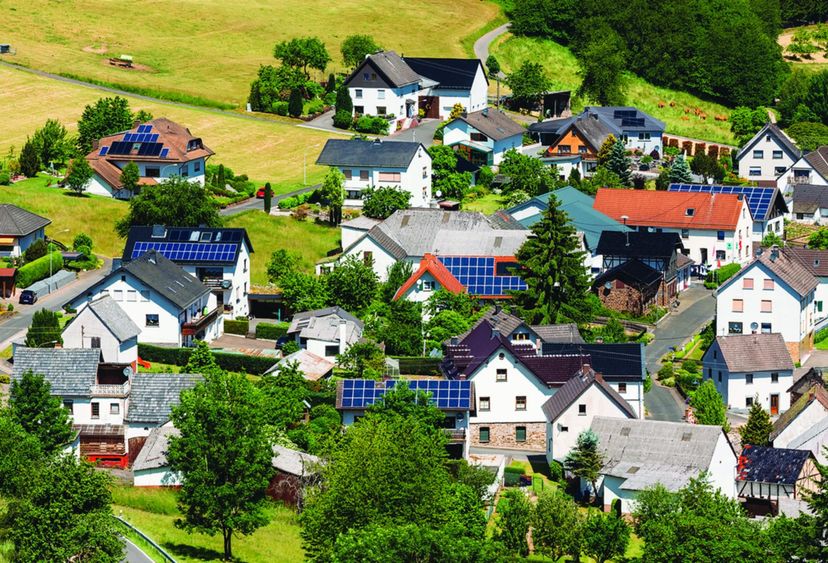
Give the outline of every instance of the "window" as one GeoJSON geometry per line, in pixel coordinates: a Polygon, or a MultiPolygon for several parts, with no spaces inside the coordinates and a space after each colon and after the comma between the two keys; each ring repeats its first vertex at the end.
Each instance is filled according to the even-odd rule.
{"type": "Polygon", "coordinates": [[[112,291],[112,297],[114,301],[118,301],[119,302],[123,301],[123,296],[124,294],[123,290],[117,289],[112,291]]]}
{"type": "Polygon", "coordinates": [[[490,409],[490,398],[488,397],[480,397],[479,402],[479,410],[482,411],[489,411],[490,409]]]}
{"type": "Polygon", "coordinates": [[[377,106],[376,110],[376,114],[381,116],[387,114],[387,110],[386,106],[377,106]]]}
{"type": "Polygon", "coordinates": [[[708,368],[708,379],[712,379],[712,368],[708,368]]]}
{"type": "Polygon", "coordinates": [[[386,182],[401,183],[401,172],[379,172],[379,182],[386,182]]]}
{"type": "Polygon", "coordinates": [[[363,90],[361,89],[355,89],[355,98],[358,99],[362,99],[363,97],[363,90]]]}
{"type": "Polygon", "coordinates": [[[351,180],[352,178],[352,170],[350,169],[346,169],[342,171],[344,176],[346,180],[351,180]]]}
{"type": "Polygon", "coordinates": [[[63,406],[67,409],[70,415],[73,415],[73,401],[71,400],[64,400],[63,402],[63,406]]]}
{"type": "Polygon", "coordinates": [[[733,299],[732,302],[732,312],[739,312],[739,313],[743,312],[743,307],[744,303],[742,299],[733,299]]]}
{"type": "Polygon", "coordinates": [[[362,105],[356,106],[355,104],[354,108],[354,112],[356,115],[360,115],[364,114],[364,106],[360,106],[362,105]]]}
{"type": "Polygon", "coordinates": [[[823,302],[821,301],[815,301],[815,304],[817,312],[822,312],[823,310],[823,302]]]}
{"type": "Polygon", "coordinates": [[[761,323],[761,332],[764,333],[771,333],[772,331],[772,324],[770,323],[761,323]]]}
{"type": "Polygon", "coordinates": [[[651,133],[647,132],[639,132],[638,137],[639,140],[643,141],[650,140],[651,138],[651,133]]]}
{"type": "Polygon", "coordinates": [[[496,371],[496,381],[499,382],[503,382],[507,381],[507,370],[504,368],[498,368],[496,371]]]}
{"type": "Polygon", "coordinates": [[[753,378],[754,378],[753,374],[749,373],[745,375],[745,381],[747,385],[752,385],[753,383],[753,378]]]}
{"type": "Polygon", "coordinates": [[[470,134],[470,140],[472,141],[485,143],[489,140],[487,136],[481,133],[477,132],[473,132],[471,133],[470,134]]]}
{"type": "Polygon", "coordinates": [[[434,291],[435,287],[435,282],[433,281],[423,281],[423,290],[426,291],[434,291]]]}
{"type": "Polygon", "coordinates": [[[585,404],[579,404],[578,407],[578,415],[581,416],[586,416],[587,412],[587,405],[585,404]]]}
{"type": "Polygon", "coordinates": [[[682,229],[681,232],[681,238],[686,239],[690,238],[689,237],[689,229],[682,229]]]}
{"type": "Polygon", "coordinates": [[[516,442],[525,442],[526,440],[526,427],[524,426],[517,426],[515,429],[515,438],[516,442]]]}
{"type": "Polygon", "coordinates": [[[743,289],[748,290],[753,290],[754,288],[754,282],[753,278],[743,278],[743,289]]]}
{"type": "Polygon", "coordinates": [[[101,341],[100,337],[96,336],[92,336],[91,339],[90,348],[95,349],[100,349],[101,347],[101,341]]]}
{"type": "Polygon", "coordinates": [[[428,176],[428,171],[427,167],[424,166],[422,170],[422,178],[426,179],[428,176]]]}
{"type": "Polygon", "coordinates": [[[693,217],[695,213],[695,209],[693,208],[687,208],[685,211],[685,215],[689,217],[693,217]]]}
{"type": "Polygon", "coordinates": [[[385,91],[384,89],[381,89],[377,90],[377,98],[381,100],[384,100],[385,98],[385,91]]]}
{"type": "Polygon", "coordinates": [[[627,387],[626,383],[619,383],[618,390],[619,393],[621,394],[625,394],[627,391],[627,387]]]}
{"type": "Polygon", "coordinates": [[[325,356],[328,357],[336,356],[339,352],[339,346],[337,345],[326,345],[325,350],[325,356]]]}
{"type": "Polygon", "coordinates": [[[145,170],[145,176],[151,178],[156,178],[160,177],[160,168],[158,167],[146,167],[145,170]]]}
{"type": "Polygon", "coordinates": [[[718,382],[721,383],[722,381],[722,372],[720,369],[718,372],[718,382]]]}
{"type": "Polygon", "coordinates": [[[129,302],[137,302],[137,291],[135,290],[127,290],[126,293],[126,301],[129,302]]]}
{"type": "Polygon", "coordinates": [[[757,167],[750,167],[749,170],[749,176],[761,176],[761,168],[757,167]]]}
{"type": "Polygon", "coordinates": [[[360,176],[360,180],[365,181],[369,180],[369,171],[367,170],[360,170],[359,174],[360,176]]]}
{"type": "Polygon", "coordinates": [[[118,415],[120,412],[120,407],[119,403],[110,403],[110,414],[113,415],[118,415]]]}
{"type": "Polygon", "coordinates": [[[761,312],[764,313],[772,313],[772,301],[770,300],[762,300],[761,303],[761,312]]]}
{"type": "Polygon", "coordinates": [[[766,290],[773,290],[775,286],[775,283],[773,279],[765,279],[763,282],[763,289],[766,290]]]}
{"type": "Polygon", "coordinates": [[[779,150],[776,150],[772,151],[772,158],[775,159],[782,159],[783,157],[783,151],[779,150]]]}
{"type": "Polygon", "coordinates": [[[519,333],[515,333],[513,336],[513,340],[518,341],[525,341],[529,340],[529,336],[528,333],[521,332],[519,333]]]}
{"type": "Polygon", "coordinates": [[[366,266],[373,266],[373,252],[371,251],[364,251],[363,254],[363,261],[366,266]]]}
{"type": "Polygon", "coordinates": [[[561,154],[570,154],[571,152],[571,146],[569,145],[559,145],[558,148],[558,153],[561,154]]]}
{"type": "Polygon", "coordinates": [[[195,161],[193,164],[193,171],[196,172],[200,172],[201,170],[201,162],[199,161],[195,161]]]}
{"type": "Polygon", "coordinates": [[[763,159],[764,157],[764,151],[762,150],[754,150],[753,153],[753,158],[758,159],[763,159]]]}
{"type": "Polygon", "coordinates": [[[488,443],[490,440],[490,427],[479,427],[479,443],[488,443]]]}
{"type": "Polygon", "coordinates": [[[725,238],[725,232],[723,231],[718,231],[717,234],[717,240],[723,241],[725,238]]]}
{"type": "Polygon", "coordinates": [[[145,317],[145,325],[148,327],[159,327],[159,314],[147,314],[145,317]]]}
{"type": "Polygon", "coordinates": [[[726,252],[723,250],[717,250],[716,253],[716,259],[719,260],[726,260],[726,252]]]}
{"type": "Polygon", "coordinates": [[[525,411],[526,409],[526,396],[518,396],[517,395],[516,400],[515,410],[520,411],[525,411]]]}
{"type": "Polygon", "coordinates": [[[91,404],[91,418],[94,419],[99,419],[100,417],[100,407],[99,403],[95,402],[94,402],[92,403],[91,404]]]}
{"type": "Polygon", "coordinates": [[[747,397],[745,401],[745,404],[748,408],[752,406],[753,404],[753,397],[747,397]]]}
{"type": "Polygon", "coordinates": [[[787,169],[786,167],[782,166],[780,167],[776,167],[774,168],[774,172],[776,176],[779,176],[785,173],[787,169]]]}
{"type": "Polygon", "coordinates": [[[743,330],[743,322],[728,322],[728,334],[742,334],[743,330]]]}
{"type": "Polygon", "coordinates": [[[583,145],[579,145],[578,148],[578,152],[580,155],[584,155],[588,153],[588,149],[587,147],[583,145]]]}
{"type": "Polygon", "coordinates": [[[560,432],[568,432],[568,426],[560,426],[560,432]]]}

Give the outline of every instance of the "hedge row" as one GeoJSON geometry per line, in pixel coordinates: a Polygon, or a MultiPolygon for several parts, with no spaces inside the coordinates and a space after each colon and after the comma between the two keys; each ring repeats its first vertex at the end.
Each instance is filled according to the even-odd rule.
{"type": "Polygon", "coordinates": [[[291,209],[306,203],[312,203],[319,200],[316,197],[316,190],[313,191],[301,193],[294,196],[288,197],[279,201],[278,204],[279,209],[291,209]]]}
{"type": "Polygon", "coordinates": [[[425,376],[440,375],[439,365],[441,361],[441,358],[419,357],[393,357],[399,361],[400,373],[404,375],[420,375],[425,376]]]}
{"type": "Polygon", "coordinates": [[[260,323],[256,325],[255,334],[257,339],[277,340],[286,334],[290,324],[285,322],[276,324],[266,323],[260,323]]]}
{"type": "Polygon", "coordinates": [[[740,271],[741,267],[738,263],[732,263],[721,267],[721,268],[708,272],[705,284],[710,284],[721,285],[740,271]]]}
{"type": "MultiPolygon", "coordinates": [[[[261,356],[251,356],[221,352],[213,352],[216,362],[222,369],[229,371],[260,375],[267,371],[276,363],[278,359],[261,356]]],[[[155,346],[148,344],[138,344],[139,357],[146,361],[185,366],[192,351],[192,348],[170,348],[155,346]]]]}
{"type": "Polygon", "coordinates": [[[238,319],[236,320],[224,320],[224,333],[246,336],[249,331],[249,319],[238,319]]]}
{"type": "Polygon", "coordinates": [[[49,277],[50,272],[53,274],[63,268],[63,258],[60,251],[53,251],[53,252],[26,264],[18,269],[16,276],[16,284],[18,288],[25,288],[42,279],[49,277]]]}

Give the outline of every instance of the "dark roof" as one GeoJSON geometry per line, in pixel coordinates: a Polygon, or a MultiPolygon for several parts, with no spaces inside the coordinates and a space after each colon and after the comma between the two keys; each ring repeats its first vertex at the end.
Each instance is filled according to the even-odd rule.
{"type": "Polygon", "coordinates": [[[817,149],[805,155],[804,158],[819,175],[824,179],[828,179],[828,146],[822,146],[817,149]]]}
{"type": "Polygon", "coordinates": [[[561,135],[570,127],[577,124],[577,128],[597,150],[608,135],[612,134],[619,139],[622,132],[649,131],[665,131],[665,124],[642,111],[630,106],[589,106],[584,108],[582,113],[572,117],[550,120],[530,125],[529,130],[533,132],[544,133],[551,133],[561,135]]]}
{"type": "Polygon", "coordinates": [[[617,231],[603,231],[601,235],[595,253],[602,255],[621,256],[631,258],[670,258],[677,250],[683,247],[679,233],[634,231],[625,233],[617,231]]]}
{"type": "Polygon", "coordinates": [[[315,164],[334,166],[357,166],[395,168],[407,168],[420,148],[425,153],[425,149],[421,143],[402,141],[383,141],[379,140],[369,141],[354,139],[328,139],[315,164]]]}
{"type": "Polygon", "coordinates": [[[139,335],[141,330],[131,319],[121,307],[109,296],[109,295],[105,295],[91,302],[89,302],[87,306],[92,313],[97,316],[103,325],[110,330],[117,340],[122,343],[139,335]]]}
{"type": "Polygon", "coordinates": [[[177,264],[198,264],[202,265],[219,264],[235,264],[241,249],[241,242],[245,243],[250,252],[254,251],[245,228],[179,227],[149,226],[132,226],[128,234],[122,259],[124,263],[142,255],[152,247],[177,264]]]}
{"type": "Polygon", "coordinates": [[[456,120],[464,121],[481,133],[494,140],[499,140],[518,135],[522,135],[526,131],[524,127],[514,121],[501,111],[493,109],[485,109],[457,117],[456,120]]]}
{"type": "Polygon", "coordinates": [[[535,122],[529,125],[528,129],[530,132],[559,134],[575,120],[575,117],[567,117],[565,118],[561,118],[551,119],[539,122],[535,122]]]}
{"type": "MultiPolygon", "coordinates": [[[[493,228],[507,230],[526,230],[527,228],[507,212],[504,210],[500,210],[487,217],[493,228]]],[[[458,159],[459,161],[464,159],[458,159]]]]}
{"type": "Polygon", "coordinates": [[[628,285],[641,288],[657,285],[663,277],[662,272],[656,270],[637,259],[633,259],[607,270],[596,277],[593,281],[592,286],[599,287],[605,283],[618,279],[628,285]]]}
{"type": "Polygon", "coordinates": [[[804,450],[764,447],[746,445],[739,459],[737,470],[737,480],[767,483],[787,484],[794,485],[800,477],[804,464],[813,454],[808,450],[804,450]]]}
{"type": "Polygon", "coordinates": [[[821,209],[828,208],[828,187],[822,185],[802,184],[795,184],[793,187],[792,200],[792,213],[812,214],[821,209]]]}
{"type": "Polygon", "coordinates": [[[810,367],[808,371],[800,376],[787,391],[792,395],[796,395],[800,396],[809,391],[812,387],[817,386],[825,388],[828,384],[821,368],[810,367]]]}
{"type": "Polygon", "coordinates": [[[571,129],[576,129],[592,147],[594,151],[598,151],[609,135],[616,133],[610,124],[600,119],[596,119],[590,116],[585,116],[581,115],[571,125],[571,129]]]}
{"type": "Polygon", "coordinates": [[[761,129],[747,142],[745,146],[740,149],[737,158],[739,159],[750,151],[754,145],[766,135],[771,135],[776,138],[783,149],[787,151],[794,161],[800,158],[801,154],[800,150],[790,138],[774,123],[769,122],[761,129]]]}
{"type": "Polygon", "coordinates": [[[131,274],[153,289],[160,295],[178,307],[185,308],[202,296],[211,291],[195,278],[161,254],[154,250],[151,250],[141,256],[124,265],[120,269],[113,272],[115,274],[122,270],[131,274]]]}
{"type": "MultiPolygon", "coordinates": [[[[758,333],[750,334],[717,336],[715,341],[721,353],[721,358],[730,373],[743,373],[761,371],[794,370],[794,364],[781,333],[758,333]]],[[[709,349],[702,358],[704,362],[713,362],[709,349]]]]}
{"type": "Polygon", "coordinates": [[[556,343],[583,343],[584,341],[580,333],[576,324],[571,323],[565,324],[541,325],[531,325],[530,327],[538,336],[543,342],[556,343]]]}
{"type": "Polygon", "coordinates": [[[743,274],[755,265],[761,265],[771,272],[802,298],[817,287],[820,282],[801,263],[788,253],[772,248],[768,250],[760,248],[757,252],[756,258],[723,284],[718,290],[719,295],[728,287],[743,277],[743,274]]]}
{"type": "Polygon", "coordinates": [[[820,277],[824,277],[828,276],[828,250],[812,249],[801,247],[789,246],[784,248],[783,253],[798,262],[814,276],[820,277]]]}
{"type": "Polygon", "coordinates": [[[563,354],[581,354],[588,355],[593,359],[590,363],[591,367],[600,373],[606,378],[631,378],[643,380],[646,375],[644,345],[639,343],[595,343],[579,344],[557,343],[543,343],[542,348],[543,356],[563,354]]]}
{"type": "Polygon", "coordinates": [[[416,73],[420,76],[438,82],[438,89],[455,89],[466,90],[472,87],[478,68],[482,68],[482,63],[477,59],[428,58],[403,57],[404,62],[416,73]]]}
{"type": "Polygon", "coordinates": [[[542,409],[548,421],[552,422],[558,419],[568,407],[574,403],[586,390],[594,384],[601,388],[612,401],[630,418],[637,418],[636,413],[625,399],[606,382],[601,375],[590,369],[583,369],[575,376],[570,379],[548,400],[542,405],[542,409]]]}
{"type": "Polygon", "coordinates": [[[203,380],[203,376],[194,374],[146,373],[137,373],[132,377],[128,408],[125,417],[125,421],[146,423],[163,424],[169,420],[172,407],[179,404],[181,391],[190,389],[203,380]]]}
{"type": "Polygon", "coordinates": [[[498,307],[489,307],[468,332],[460,334],[457,338],[459,343],[474,329],[484,322],[488,323],[503,335],[510,336],[521,326],[527,327],[534,332],[544,342],[579,343],[584,342],[576,324],[528,325],[520,318],[498,307]]]}
{"type": "Polygon", "coordinates": [[[30,370],[34,373],[42,375],[50,384],[52,394],[62,396],[90,396],[90,387],[96,383],[98,366],[101,358],[101,351],[97,349],[38,348],[21,347],[16,348],[13,360],[13,379],[20,379],[25,372],[30,370]]]}
{"type": "Polygon", "coordinates": [[[20,237],[25,236],[33,232],[50,224],[51,220],[38,215],[12,204],[0,204],[0,235],[20,237]]]}
{"type": "MultiPolygon", "coordinates": [[[[363,66],[369,62],[373,65],[392,87],[399,87],[418,82],[422,79],[395,51],[384,51],[368,56],[366,62],[359,66],[351,76],[354,76],[361,72],[363,66]]],[[[350,76],[346,82],[350,82],[351,78],[350,76]]]]}

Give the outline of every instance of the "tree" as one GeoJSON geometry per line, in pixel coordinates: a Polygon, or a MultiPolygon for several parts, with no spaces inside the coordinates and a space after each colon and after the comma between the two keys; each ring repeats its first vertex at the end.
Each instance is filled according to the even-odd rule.
{"type": "Polygon", "coordinates": [[[622,186],[630,186],[630,175],[631,159],[626,154],[626,150],[622,141],[618,140],[613,146],[606,164],[607,169],[617,175],[620,181],[622,186]]]}
{"type": "Polygon", "coordinates": [[[118,96],[108,98],[101,98],[94,103],[85,107],[81,118],[78,122],[78,137],[77,142],[79,151],[83,156],[92,150],[93,142],[112,134],[131,129],[136,120],[142,122],[151,120],[152,116],[143,111],[135,115],[131,112],[127,99],[118,96]]]}
{"type": "Polygon", "coordinates": [[[382,285],[380,289],[380,297],[384,303],[389,304],[392,300],[397,291],[411,276],[413,272],[413,268],[411,263],[406,261],[397,261],[388,268],[386,280],[382,285]]]}
{"type": "Polygon", "coordinates": [[[310,77],[308,68],[324,71],[331,59],[323,42],[318,37],[300,37],[277,43],[274,49],[274,57],[280,60],[282,64],[289,67],[300,68],[308,80],[310,77]]]}
{"type": "Polygon", "coordinates": [[[73,144],[68,137],[68,133],[65,127],[58,121],[54,119],[48,119],[42,128],[37,129],[33,135],[31,140],[39,157],[40,162],[45,166],[50,164],[57,165],[63,164],[66,160],[72,154],[74,149],[73,144]]]}
{"type": "Polygon", "coordinates": [[[29,472],[42,462],[43,454],[41,446],[38,440],[34,435],[27,432],[13,417],[9,409],[0,410],[0,494],[8,498],[18,497],[22,495],[29,480],[29,472]]]}
{"type": "Polygon", "coordinates": [[[342,172],[336,167],[330,167],[324,179],[320,192],[321,197],[327,205],[329,209],[329,220],[331,224],[338,225],[341,221],[341,212],[344,201],[344,186],[345,178],[342,172]]]}
{"type": "Polygon", "coordinates": [[[97,471],[88,463],[76,460],[73,456],[56,456],[39,464],[31,471],[22,495],[10,502],[8,538],[15,545],[15,561],[25,562],[56,561],[93,561],[103,563],[116,563],[122,560],[124,545],[112,514],[109,474],[97,471]]]}
{"type": "Polygon", "coordinates": [[[264,212],[269,215],[271,211],[272,203],[273,191],[270,183],[268,181],[264,187],[264,200],[263,202],[264,212]]]}
{"type": "Polygon", "coordinates": [[[410,206],[411,193],[394,187],[385,186],[373,189],[365,190],[363,194],[363,215],[376,219],[384,220],[398,210],[408,209],[410,206]]]}
{"type": "Polygon", "coordinates": [[[130,194],[134,194],[137,192],[140,176],[139,168],[135,162],[130,161],[123,168],[120,176],[120,180],[122,185],[122,189],[129,192],[130,194]]]}
{"type": "Polygon", "coordinates": [[[623,326],[618,319],[613,317],[608,320],[606,325],[598,331],[596,336],[600,336],[601,340],[605,343],[622,343],[627,341],[626,334],[623,326]]]}
{"type": "Polygon", "coordinates": [[[623,72],[625,68],[625,46],[620,36],[605,24],[601,31],[593,33],[585,49],[579,53],[578,59],[581,82],[577,92],[579,96],[591,99],[600,105],[609,106],[624,104],[624,87],[623,72]]]}
{"type": "Polygon", "coordinates": [[[226,189],[227,183],[226,172],[225,168],[223,164],[219,164],[217,169],[214,186],[222,190],[226,189]]]}
{"type": "Polygon", "coordinates": [[[596,560],[596,563],[603,563],[610,559],[617,559],[623,557],[629,544],[631,532],[630,528],[624,520],[613,513],[592,512],[587,518],[582,525],[580,530],[583,538],[583,551],[589,556],[596,560]]]}
{"type": "Polygon", "coordinates": [[[681,154],[675,158],[669,171],[668,178],[670,183],[688,183],[692,182],[692,178],[690,169],[683,155],[681,154]]]}
{"type": "Polygon", "coordinates": [[[453,293],[444,289],[440,289],[432,294],[424,306],[429,315],[436,315],[444,311],[449,311],[458,313],[462,317],[468,319],[468,322],[473,322],[481,305],[478,299],[474,296],[467,293],[453,293]]]}
{"type": "Polygon", "coordinates": [[[43,308],[34,313],[31,324],[26,335],[25,343],[27,347],[36,348],[47,347],[52,348],[57,344],[63,344],[61,333],[62,334],[57,314],[49,310],[43,308]]]}
{"type": "Polygon", "coordinates": [[[466,172],[461,173],[457,171],[458,156],[452,148],[446,145],[433,145],[427,149],[432,160],[432,186],[435,193],[440,193],[441,197],[447,197],[462,198],[465,191],[470,185],[472,179],[470,174],[466,172]]]}
{"type": "Polygon", "coordinates": [[[532,507],[522,490],[513,488],[505,491],[502,495],[498,504],[497,537],[511,553],[524,557],[528,555],[529,551],[527,539],[532,511],[532,507]]]}
{"type": "Polygon", "coordinates": [[[167,451],[167,460],[171,470],[182,475],[183,484],[179,492],[178,505],[184,518],[175,521],[177,527],[210,535],[222,534],[225,560],[232,559],[232,537],[238,534],[248,535],[268,523],[266,491],[272,474],[272,444],[265,427],[262,393],[243,375],[217,372],[195,387],[182,393],[180,403],[172,409],[171,419],[181,436],[171,436],[167,451]]]}
{"type": "Polygon", "coordinates": [[[291,362],[286,366],[280,367],[277,373],[264,376],[260,379],[257,385],[263,396],[266,423],[273,429],[277,431],[283,431],[295,425],[301,419],[305,409],[304,403],[309,395],[309,390],[303,375],[299,368],[299,362],[291,362]]]}
{"type": "Polygon", "coordinates": [[[567,44],[575,32],[576,23],[583,10],[583,4],[575,0],[516,0],[510,14],[512,22],[511,33],[520,36],[534,36],[552,39],[557,42],[567,44]]]}
{"type": "Polygon", "coordinates": [[[739,428],[739,432],[743,446],[747,444],[755,446],[768,446],[770,442],[769,437],[773,427],[768,414],[761,406],[756,399],[751,406],[746,424],[739,428]]]}
{"type": "Polygon", "coordinates": [[[289,99],[288,112],[290,116],[296,118],[302,115],[303,111],[303,98],[301,93],[297,88],[291,91],[289,99]]]}
{"type": "Polygon", "coordinates": [[[819,117],[823,124],[828,125],[828,95],[828,71],[824,70],[813,75],[810,80],[808,90],[804,100],[804,104],[819,117]]]}
{"type": "Polygon", "coordinates": [[[580,249],[578,239],[566,213],[560,209],[555,196],[549,198],[548,207],[541,220],[531,227],[533,235],[521,246],[516,256],[520,267],[520,274],[528,289],[514,293],[514,303],[522,319],[531,324],[545,324],[571,321],[580,322],[588,319],[590,309],[587,299],[590,283],[583,265],[584,254],[580,249]]]}
{"type": "Polygon", "coordinates": [[[214,227],[221,226],[222,222],[216,205],[205,188],[194,182],[190,182],[185,178],[174,176],[157,185],[145,186],[139,194],[130,199],[128,214],[116,223],[116,232],[122,237],[126,237],[132,225],[171,225],[191,227],[201,226],[214,227]]]}
{"type": "Polygon", "coordinates": [[[326,83],[326,93],[334,93],[336,89],[336,77],[334,73],[329,73],[328,79],[326,83]]]}
{"type": "Polygon", "coordinates": [[[580,543],[582,535],[579,530],[581,520],[576,503],[559,488],[547,488],[539,495],[535,508],[532,520],[532,537],[536,552],[549,557],[555,562],[566,555],[580,552],[580,543]]]}
{"type": "Polygon", "coordinates": [[[531,196],[542,194],[555,187],[555,179],[552,174],[551,168],[543,163],[540,159],[521,153],[511,148],[505,154],[499,168],[499,173],[509,177],[510,181],[506,188],[506,192],[515,191],[522,191],[531,196]]]}
{"type": "Polygon", "coordinates": [[[376,295],[379,283],[376,274],[371,266],[353,256],[348,256],[343,260],[329,273],[325,276],[330,304],[341,307],[358,315],[366,309],[376,295]]]}
{"type": "Polygon", "coordinates": [[[707,379],[696,389],[691,398],[690,403],[695,412],[695,418],[699,424],[721,426],[727,430],[729,427],[726,416],[726,407],[712,380],[707,379]]]}
{"type": "Polygon", "coordinates": [[[278,249],[272,253],[267,265],[267,271],[268,281],[273,284],[277,284],[282,276],[288,273],[295,272],[299,262],[299,257],[296,253],[283,249],[278,249]]]}
{"type": "MultiPolygon", "coordinates": [[[[813,546],[820,545],[820,560],[825,560],[828,556],[828,545],[826,545],[824,540],[828,531],[828,465],[820,464],[815,464],[819,474],[819,486],[816,491],[809,494],[806,499],[809,507],[814,516],[813,535],[813,546]]],[[[823,451],[828,453],[828,447],[823,446],[823,451]]]]}
{"type": "Polygon", "coordinates": [[[808,151],[815,150],[821,146],[828,144],[828,126],[821,123],[807,122],[797,122],[785,131],[796,143],[802,150],[808,151]]]}
{"type": "Polygon", "coordinates": [[[45,239],[36,239],[23,253],[24,262],[28,263],[47,255],[49,251],[49,246],[45,239]]]}
{"type": "Polygon", "coordinates": [[[382,47],[378,45],[372,37],[368,35],[356,34],[347,37],[342,43],[340,49],[344,64],[349,68],[355,68],[361,64],[367,56],[382,50],[382,47]]]}
{"type": "Polygon", "coordinates": [[[808,247],[814,249],[828,249],[828,228],[821,228],[811,234],[808,240],[808,247]]]}
{"type": "MultiPolygon", "coordinates": [[[[807,108],[805,101],[810,85],[812,73],[808,72],[803,69],[794,69],[782,85],[779,94],[779,102],[776,104],[780,114],[780,123],[785,126],[789,126],[798,121],[794,116],[800,106],[807,108]]],[[[818,117],[813,121],[819,121],[818,117]]]]}
{"type": "Polygon", "coordinates": [[[401,299],[390,303],[388,321],[382,333],[382,339],[386,344],[386,352],[393,355],[418,356],[422,353],[423,338],[421,304],[401,299]]]}
{"type": "Polygon", "coordinates": [[[466,108],[462,104],[458,102],[453,105],[449,118],[454,119],[459,117],[466,113],[466,108]]]}
{"type": "Polygon", "coordinates": [[[714,157],[710,156],[703,152],[695,154],[690,163],[690,168],[693,173],[702,177],[704,183],[708,183],[708,180],[712,178],[715,182],[721,182],[724,178],[725,174],[725,170],[714,157]]]}
{"type": "Polygon", "coordinates": [[[279,278],[278,285],[281,290],[284,302],[293,311],[303,311],[319,309],[325,307],[329,300],[327,285],[323,279],[316,276],[299,272],[288,272],[279,278]]]}
{"type": "Polygon", "coordinates": [[[783,239],[773,232],[770,232],[762,239],[761,244],[762,247],[769,248],[775,245],[780,246],[780,247],[784,245],[783,239]]]}
{"type": "Polygon", "coordinates": [[[530,108],[534,108],[538,103],[543,93],[550,89],[552,83],[547,76],[542,65],[534,62],[525,61],[518,69],[506,76],[505,82],[512,91],[512,95],[514,100],[519,107],[530,108]]]}
{"type": "Polygon", "coordinates": [[[501,66],[497,59],[493,54],[489,54],[485,62],[486,67],[488,72],[488,76],[495,78],[500,74],[501,70],[501,66]]]}
{"type": "Polygon", "coordinates": [[[335,106],[337,113],[342,112],[347,112],[349,119],[353,113],[353,103],[348,88],[343,84],[337,91],[335,106]]]}
{"type": "Polygon", "coordinates": [[[589,482],[592,486],[593,492],[597,495],[597,483],[604,461],[604,457],[598,448],[598,437],[590,428],[578,434],[576,445],[567,455],[564,462],[565,468],[570,471],[576,476],[589,482]]]}
{"type": "MultiPolygon", "coordinates": [[[[606,166],[609,161],[611,153],[617,142],[616,137],[612,134],[608,134],[607,138],[605,139],[600,148],[597,155],[597,162],[599,166],[606,166]]],[[[573,172],[577,170],[577,168],[573,168],[573,172]]]]}
{"type": "Polygon", "coordinates": [[[26,371],[19,380],[12,380],[9,403],[11,416],[24,430],[37,438],[43,452],[50,454],[55,453],[71,441],[74,436],[70,417],[60,398],[50,394],[50,384],[43,376],[34,374],[30,371],[26,371]]]}
{"type": "Polygon", "coordinates": [[[216,362],[213,354],[208,345],[205,341],[198,340],[195,347],[190,353],[185,367],[184,368],[184,373],[194,374],[198,374],[206,376],[212,375],[222,370],[216,362]]]}
{"type": "Polygon", "coordinates": [[[731,126],[731,130],[737,138],[737,141],[740,146],[749,141],[768,121],[768,116],[766,108],[762,107],[758,107],[754,109],[747,107],[741,106],[734,109],[731,113],[729,119],[731,126]]]}
{"type": "Polygon", "coordinates": [[[448,340],[463,333],[471,328],[474,317],[469,317],[452,310],[441,310],[432,316],[429,320],[426,326],[427,350],[435,349],[440,350],[443,342],[448,340]]]}
{"type": "Polygon", "coordinates": [[[78,156],[71,161],[68,167],[65,183],[69,189],[79,196],[85,191],[89,182],[93,175],[93,171],[89,163],[84,156],[78,156]]]}
{"type": "Polygon", "coordinates": [[[28,139],[21,150],[19,159],[20,171],[28,178],[36,177],[41,167],[41,163],[37,151],[37,149],[31,139],[28,139]]]}
{"type": "Polygon", "coordinates": [[[354,343],[347,348],[344,353],[337,356],[336,361],[337,365],[342,369],[351,373],[354,378],[378,379],[383,376],[385,369],[385,355],[376,343],[370,340],[365,341],[354,343]]]}

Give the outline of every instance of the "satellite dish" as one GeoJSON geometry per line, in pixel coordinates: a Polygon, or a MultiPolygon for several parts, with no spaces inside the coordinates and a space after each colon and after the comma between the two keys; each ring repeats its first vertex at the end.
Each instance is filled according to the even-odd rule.
{"type": "Polygon", "coordinates": [[[758,325],[759,326],[757,322],[752,322],[751,325],[751,329],[754,330],[758,329],[758,325]]]}
{"type": "Polygon", "coordinates": [[[230,280],[223,280],[222,279],[221,284],[222,289],[228,289],[231,287],[232,283],[232,281],[230,280]]]}
{"type": "Polygon", "coordinates": [[[441,190],[437,190],[435,193],[435,196],[438,198],[442,197],[442,192],[441,190]]]}
{"type": "Polygon", "coordinates": [[[131,378],[133,374],[133,370],[131,366],[126,366],[123,370],[123,374],[127,379],[131,378]]]}
{"type": "Polygon", "coordinates": [[[612,283],[610,281],[606,281],[604,285],[605,289],[609,289],[608,290],[612,288],[612,283]]]}

